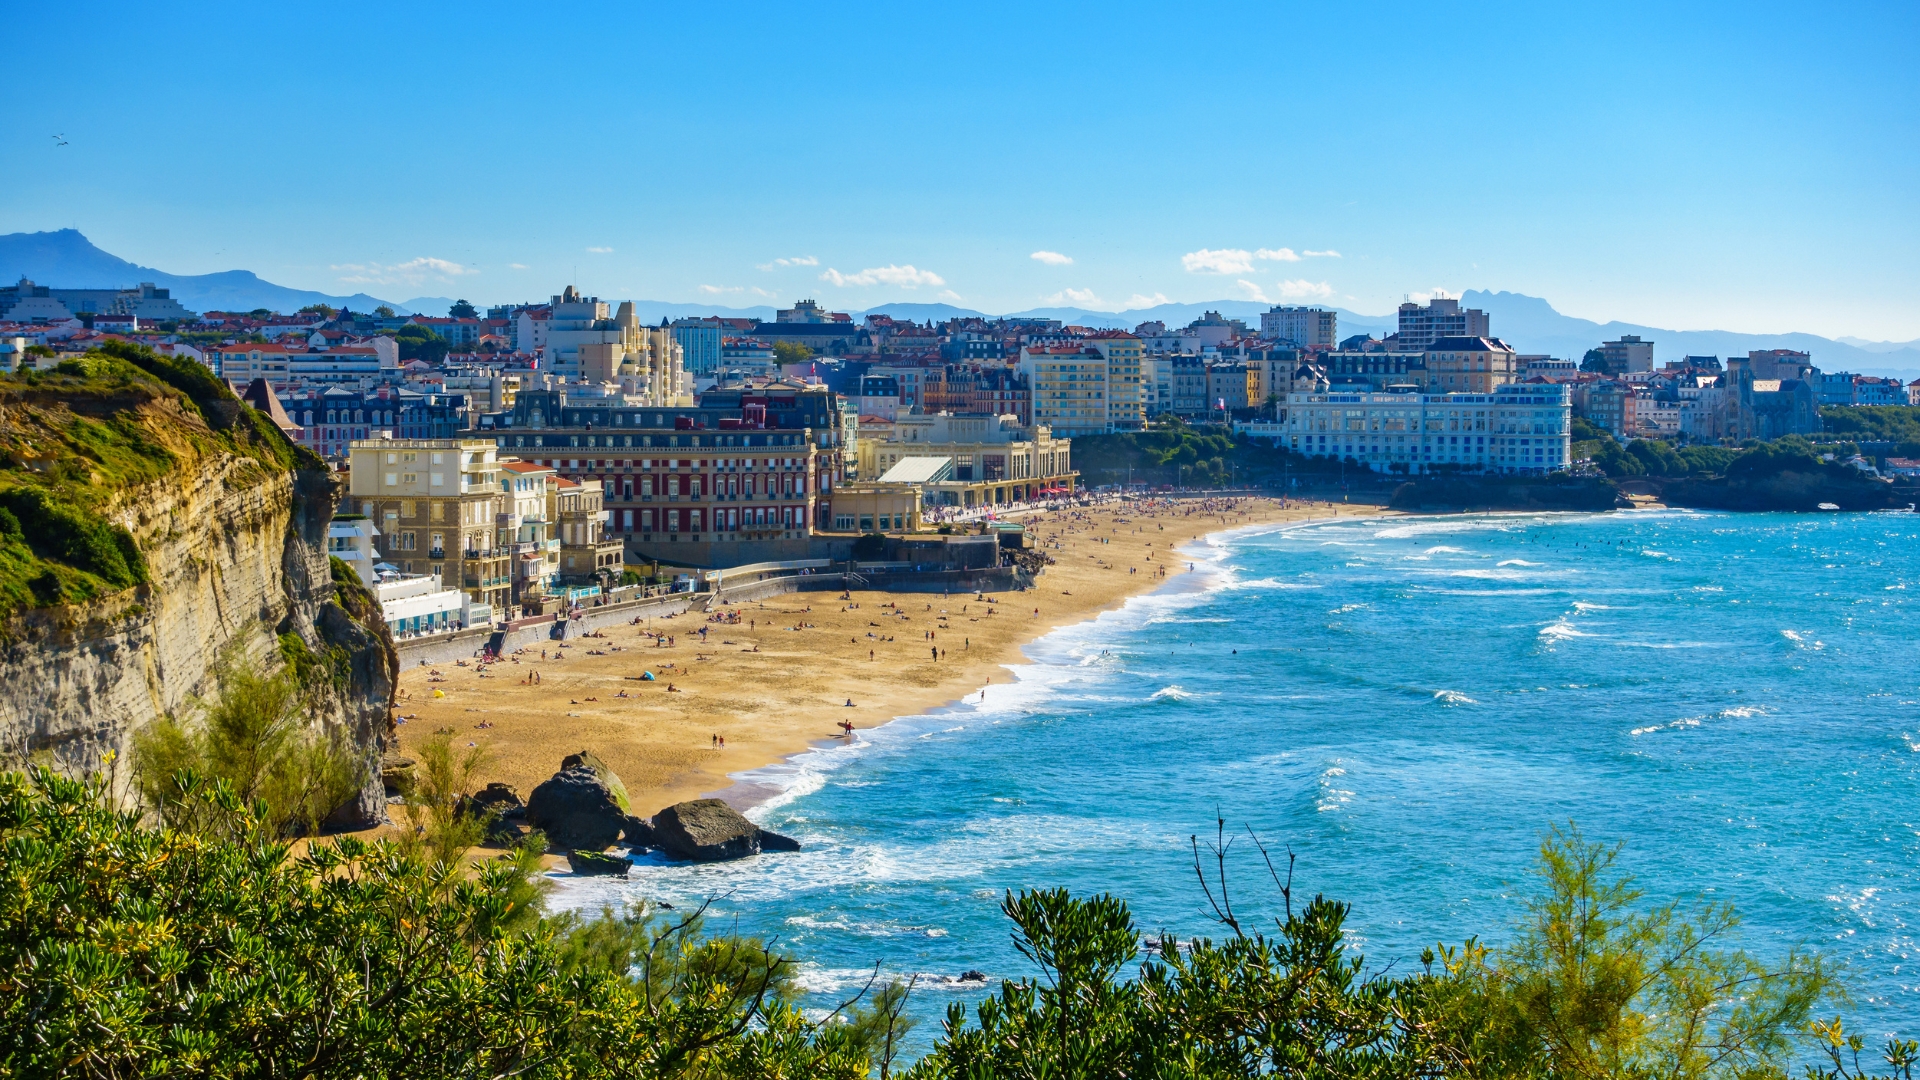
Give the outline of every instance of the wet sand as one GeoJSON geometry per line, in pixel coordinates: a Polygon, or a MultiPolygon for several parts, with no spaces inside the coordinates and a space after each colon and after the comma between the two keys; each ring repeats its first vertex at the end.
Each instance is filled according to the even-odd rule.
{"type": "MultiPolygon", "coordinates": [[[[1173,548],[1207,534],[1268,522],[1380,514],[1378,507],[1264,499],[1188,500],[1150,507],[1117,503],[1016,517],[1055,560],[1026,593],[966,594],[800,592],[728,607],[724,623],[700,611],[605,629],[596,637],[526,649],[481,673],[473,663],[402,671],[398,751],[408,755],[436,729],[451,729],[456,748],[471,742],[488,752],[476,782],[504,781],[525,795],[555,772],[565,754],[590,748],[619,773],[639,814],[734,787],[729,775],[769,765],[841,734],[841,720],[866,729],[1010,683],[1007,665],[1022,663],[1021,645],[1055,628],[1079,623],[1190,570],[1173,548]]],[[[735,789],[728,798],[751,801],[752,792],[735,789]]]]}

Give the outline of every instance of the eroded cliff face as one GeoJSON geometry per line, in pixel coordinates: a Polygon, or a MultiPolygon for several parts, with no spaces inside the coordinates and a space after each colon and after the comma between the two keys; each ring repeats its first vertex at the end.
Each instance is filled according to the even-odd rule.
{"type": "Polygon", "coordinates": [[[39,756],[71,774],[105,768],[123,795],[128,787],[133,733],[159,716],[189,717],[195,698],[213,693],[212,672],[223,656],[271,670],[282,665],[279,634],[293,633],[315,652],[343,657],[344,677],[313,687],[313,723],[344,735],[365,767],[362,794],[338,819],[350,824],[372,824],[384,813],[378,761],[388,730],[398,660],[377,608],[368,612],[363,593],[347,599],[357,612],[342,607],[330,574],[324,536],[340,492],[324,470],[272,470],[242,455],[216,454],[119,496],[106,515],[131,533],[147,563],[150,581],[95,600],[16,613],[8,622],[0,649],[0,749],[13,767],[39,756]]]}

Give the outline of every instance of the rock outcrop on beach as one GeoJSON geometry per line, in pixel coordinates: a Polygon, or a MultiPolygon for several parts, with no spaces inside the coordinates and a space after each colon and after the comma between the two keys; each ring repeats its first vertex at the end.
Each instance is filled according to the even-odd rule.
{"type": "Polygon", "coordinates": [[[378,605],[350,571],[343,581],[327,551],[327,528],[345,490],[322,460],[289,442],[269,418],[244,404],[204,367],[115,343],[113,356],[91,355],[30,376],[0,377],[0,498],[10,509],[0,531],[0,757],[15,767],[36,757],[72,774],[98,770],[109,760],[116,795],[128,795],[134,732],[162,716],[192,717],[195,701],[217,696],[216,671],[223,661],[271,670],[290,665],[302,671],[309,726],[351,748],[361,783],[358,795],[332,818],[335,824],[363,826],[379,822],[386,808],[380,755],[388,738],[397,659],[378,605]]]}
{"type": "Polygon", "coordinates": [[[572,850],[567,856],[571,870],[577,875],[626,877],[633,864],[629,859],[600,852],[581,850],[572,850]]]}
{"type": "Polygon", "coordinates": [[[652,828],[656,848],[673,858],[704,862],[724,861],[742,858],[768,851],[799,851],[801,845],[793,839],[761,829],[719,799],[700,799],[674,804],[659,812],[653,819],[652,828]]]}
{"type": "Polygon", "coordinates": [[[561,770],[533,790],[526,802],[525,814],[528,825],[544,832],[553,850],[603,850],[618,842],[627,830],[630,808],[622,781],[596,755],[584,750],[563,759],[561,770]]]}

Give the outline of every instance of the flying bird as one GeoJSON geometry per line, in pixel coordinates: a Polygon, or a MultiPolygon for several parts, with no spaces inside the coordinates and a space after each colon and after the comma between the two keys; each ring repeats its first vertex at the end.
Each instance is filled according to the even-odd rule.
{"type": "Polygon", "coordinates": [[[57,147],[69,145],[68,141],[64,139],[64,134],[56,134],[51,136],[55,141],[57,147]]]}

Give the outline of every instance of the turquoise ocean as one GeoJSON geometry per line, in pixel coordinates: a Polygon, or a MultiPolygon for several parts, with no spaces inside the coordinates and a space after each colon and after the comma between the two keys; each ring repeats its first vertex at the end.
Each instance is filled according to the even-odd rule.
{"type": "MultiPolygon", "coordinates": [[[[714,898],[710,926],[770,938],[797,960],[810,1006],[829,1007],[881,972],[920,977],[912,1002],[922,1049],[948,1004],[986,993],[952,977],[974,968],[996,979],[1028,975],[997,906],[1006,889],[1059,886],[1129,899],[1143,930],[1212,933],[1191,863],[1190,837],[1210,837],[1216,816],[1297,857],[1296,890],[1350,901],[1352,941],[1374,967],[1410,968],[1431,943],[1503,939],[1519,916],[1539,838],[1551,824],[1576,821],[1589,837],[1625,842],[1621,860],[1651,898],[1732,901],[1744,916],[1739,944],[1768,955],[1804,942],[1847,964],[1855,1031],[1920,1037],[1920,530],[1915,514],[1788,516],[1651,511],[1598,515],[1505,515],[1334,521],[1220,534],[1187,549],[1200,571],[1087,623],[1048,634],[986,697],[895,722],[740,779],[779,791],[751,815],[806,844],[802,853],[697,868],[644,860],[627,883],[557,877],[553,906],[589,908],[652,896],[680,906],[714,898]]],[[[1242,909],[1278,910],[1256,854],[1244,839],[1233,848],[1242,909]]]]}

